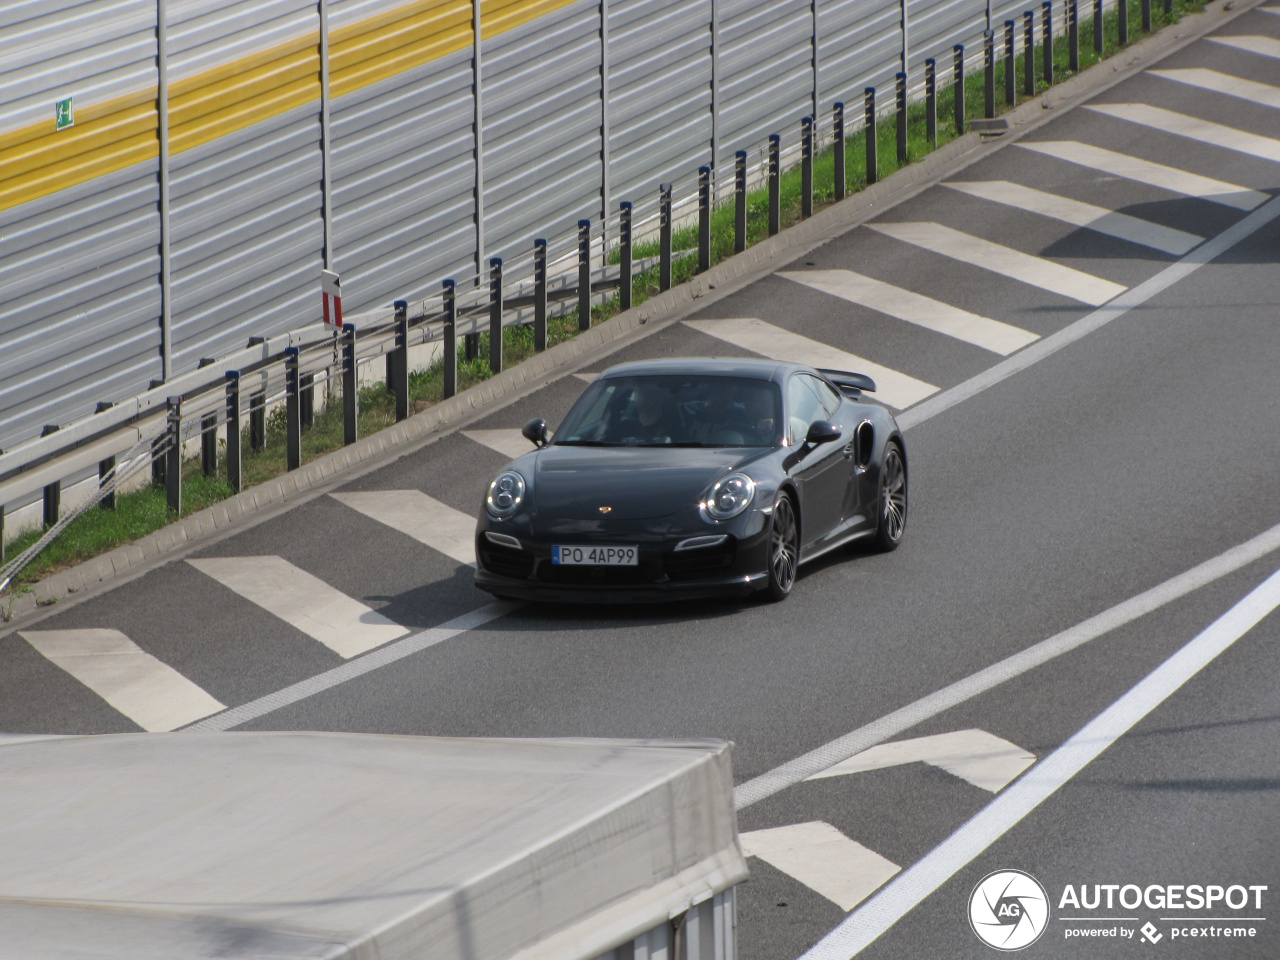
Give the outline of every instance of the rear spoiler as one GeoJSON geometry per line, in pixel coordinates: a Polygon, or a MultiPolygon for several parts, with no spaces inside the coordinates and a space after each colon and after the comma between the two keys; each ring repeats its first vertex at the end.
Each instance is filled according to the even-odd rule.
{"type": "Polygon", "coordinates": [[[817,368],[819,373],[825,376],[840,389],[842,393],[851,398],[855,399],[860,396],[862,392],[876,392],[876,383],[869,377],[862,374],[832,369],[817,368]]]}

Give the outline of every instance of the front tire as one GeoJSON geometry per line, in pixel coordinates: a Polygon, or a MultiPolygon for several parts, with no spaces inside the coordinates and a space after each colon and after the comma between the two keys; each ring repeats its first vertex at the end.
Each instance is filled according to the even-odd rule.
{"type": "Polygon", "coordinates": [[[876,546],[882,551],[892,551],[898,547],[904,535],[907,516],[908,490],[906,465],[899,444],[891,440],[887,445],[880,473],[877,515],[876,546]]]}
{"type": "Polygon", "coordinates": [[[792,590],[798,565],[799,547],[798,525],[793,504],[789,496],[780,494],[771,515],[769,549],[768,577],[765,595],[770,602],[777,602],[786,598],[792,590]]]}

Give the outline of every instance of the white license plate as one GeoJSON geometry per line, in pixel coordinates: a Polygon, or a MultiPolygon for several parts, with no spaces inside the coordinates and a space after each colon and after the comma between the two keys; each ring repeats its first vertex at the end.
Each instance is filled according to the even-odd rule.
{"type": "Polygon", "coordinates": [[[553,550],[553,565],[579,565],[624,566],[638,565],[638,546],[588,546],[554,545],[553,550]]]}

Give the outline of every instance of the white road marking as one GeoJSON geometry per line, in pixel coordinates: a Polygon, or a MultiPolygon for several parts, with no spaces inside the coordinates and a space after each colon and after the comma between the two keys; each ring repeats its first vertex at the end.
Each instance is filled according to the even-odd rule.
{"type": "Polygon", "coordinates": [[[1280,571],[1270,577],[1163,663],[917,863],[913,865],[803,955],[803,960],[850,960],[1045,801],[1195,675],[1280,606],[1280,571]]]}
{"type": "Polygon", "coordinates": [[[584,373],[581,372],[573,374],[574,377],[586,383],[591,383],[595,381],[599,375],[598,373],[584,373]]]}
{"type": "MultiPolygon", "coordinates": [[[[475,564],[474,541],[477,517],[463,513],[417,490],[386,490],[366,492],[344,492],[330,494],[334,499],[371,518],[403,533],[463,564],[475,564]]],[[[532,449],[528,441],[522,440],[526,447],[532,449]]]]}
{"type": "MultiPolygon", "coordinates": [[[[497,452],[510,459],[514,460],[535,449],[532,443],[522,435],[521,429],[481,429],[462,431],[463,435],[475,442],[497,452]]],[[[471,525],[474,531],[474,518],[471,525]]]]}
{"type": "Polygon", "coordinates": [[[1248,211],[1269,200],[1269,195],[1239,186],[1076,141],[1040,141],[1036,142],[1018,142],[1016,146],[1131,180],[1148,183],[1169,191],[1191,196],[1248,211]]]}
{"type": "Polygon", "coordinates": [[[739,834],[743,853],[765,861],[844,909],[849,911],[900,871],[900,867],[849,838],[832,825],[821,820],[739,834]]]}
{"type": "Polygon", "coordinates": [[[19,634],[47,659],[71,675],[144,730],[151,732],[167,732],[224,710],[225,706],[178,672],[142,649],[126,635],[114,629],[76,629],[72,630],[24,630],[19,634]]]}
{"type": "Polygon", "coordinates": [[[356,656],[406,634],[410,631],[278,556],[188,559],[188,563],[241,596],[323,644],[344,658],[356,656]]]}
{"type": "Polygon", "coordinates": [[[1280,162],[1280,141],[1219,124],[1145,104],[1122,103],[1086,105],[1087,109],[1154,129],[1274,162],[1280,162]]]}
{"type": "Polygon", "coordinates": [[[1207,37],[1208,40],[1242,50],[1275,59],[1280,59],[1280,40],[1266,36],[1251,35],[1253,36],[1207,37]]]}
{"type": "Polygon", "coordinates": [[[1274,86],[1245,79],[1202,68],[1188,68],[1186,69],[1151,69],[1148,73],[1192,86],[1264,105],[1268,107],[1280,109],[1280,88],[1274,86]]]}
{"type": "Polygon", "coordinates": [[[848,270],[813,270],[796,272],[781,272],[780,276],[828,294],[896,318],[975,345],[1005,356],[1038,339],[1038,335],[1014,326],[978,315],[919,294],[848,270]]]}
{"type": "Polygon", "coordinates": [[[1007,181],[965,182],[944,182],[947,187],[986,200],[1002,204],[1176,255],[1183,255],[1203,241],[1203,237],[1160,225],[1101,207],[1045,192],[1007,181]]]}
{"type": "Polygon", "coordinates": [[[822,343],[754,318],[683,321],[687,326],[733,345],[775,360],[859,372],[870,376],[877,384],[876,398],[895,408],[902,409],[935,393],[939,388],[925,382],[822,343]]]}
{"type": "Polygon", "coordinates": [[[1095,306],[1106,302],[1124,291],[1125,287],[1039,257],[1028,254],[931,222],[871,223],[869,227],[888,236],[1051,292],[1095,306]]]}
{"type": "Polygon", "coordinates": [[[921,762],[934,766],[989,792],[997,793],[1011,782],[1036,761],[1035,755],[1012,743],[980,729],[965,730],[882,744],[861,752],[807,779],[813,780],[921,762]]]}

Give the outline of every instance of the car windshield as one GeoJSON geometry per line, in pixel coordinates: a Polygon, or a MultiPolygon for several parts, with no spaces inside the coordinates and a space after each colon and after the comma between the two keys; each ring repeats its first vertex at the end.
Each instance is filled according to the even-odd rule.
{"type": "Polygon", "coordinates": [[[556,445],[627,446],[747,447],[775,445],[780,438],[780,391],[771,381],[734,377],[687,375],[642,375],[601,379],[591,384],[567,415],[554,439],[556,445]]]}

